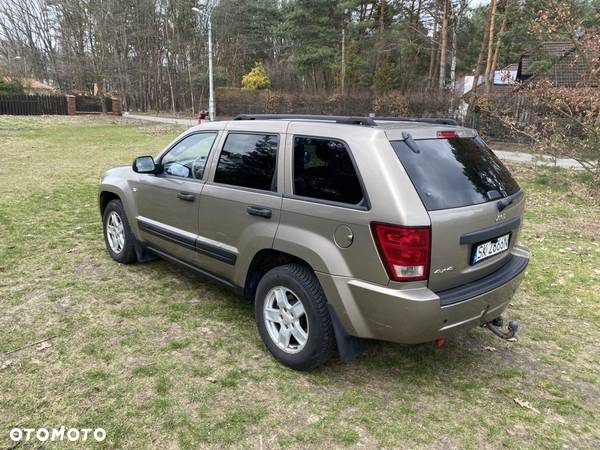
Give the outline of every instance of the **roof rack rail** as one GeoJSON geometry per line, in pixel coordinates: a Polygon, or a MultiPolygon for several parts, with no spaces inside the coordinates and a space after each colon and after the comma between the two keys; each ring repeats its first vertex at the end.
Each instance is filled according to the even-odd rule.
{"type": "Polygon", "coordinates": [[[302,120],[329,121],[341,124],[347,124],[369,126],[377,126],[376,121],[408,122],[446,125],[457,126],[458,124],[454,119],[444,118],[419,118],[397,117],[383,117],[375,116],[371,117],[351,116],[318,115],[298,114],[242,114],[235,117],[234,120],[292,120],[297,119],[302,120]]]}
{"type": "Polygon", "coordinates": [[[295,119],[321,121],[331,121],[340,124],[360,125],[367,126],[375,126],[377,125],[372,117],[348,116],[318,115],[288,114],[242,114],[235,117],[233,120],[291,120],[295,119]]]}
{"type": "Polygon", "coordinates": [[[419,118],[397,117],[384,117],[376,116],[371,118],[376,121],[413,122],[427,123],[434,124],[446,125],[457,126],[458,124],[455,119],[445,118],[419,118]]]}

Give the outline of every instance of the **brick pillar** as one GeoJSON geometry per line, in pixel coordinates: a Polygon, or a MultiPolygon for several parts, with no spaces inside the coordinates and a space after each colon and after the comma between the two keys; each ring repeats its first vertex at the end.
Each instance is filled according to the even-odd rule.
{"type": "Polygon", "coordinates": [[[113,97],[111,98],[112,104],[112,115],[122,115],[122,105],[121,98],[117,97],[113,97]]]}
{"type": "Polygon", "coordinates": [[[76,101],[75,96],[71,95],[66,95],[67,107],[67,114],[70,115],[75,115],[76,113],[76,101]]]}

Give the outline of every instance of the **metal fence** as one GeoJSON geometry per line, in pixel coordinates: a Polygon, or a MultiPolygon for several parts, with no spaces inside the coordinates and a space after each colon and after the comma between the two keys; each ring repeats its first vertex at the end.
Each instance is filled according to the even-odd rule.
{"type": "Polygon", "coordinates": [[[0,95],[0,114],[19,115],[67,115],[67,104],[65,96],[41,95],[0,95]]]}

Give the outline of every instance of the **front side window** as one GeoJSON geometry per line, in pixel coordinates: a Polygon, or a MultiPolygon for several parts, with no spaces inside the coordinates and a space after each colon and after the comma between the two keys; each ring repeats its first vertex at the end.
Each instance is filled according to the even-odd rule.
{"type": "Polygon", "coordinates": [[[336,140],[301,137],[294,137],[294,165],[293,169],[294,191],[295,195],[354,205],[360,204],[363,200],[363,194],[359,179],[347,148],[345,144],[336,140]]]}
{"type": "Polygon", "coordinates": [[[276,191],[276,158],[279,139],[277,135],[230,133],[227,137],[221,153],[214,177],[214,182],[243,187],[271,191],[276,191]]]}
{"type": "Polygon", "coordinates": [[[163,173],[174,176],[196,179],[202,179],[209,154],[217,134],[218,133],[197,133],[187,137],[178,143],[162,158],[161,163],[163,173]]]}

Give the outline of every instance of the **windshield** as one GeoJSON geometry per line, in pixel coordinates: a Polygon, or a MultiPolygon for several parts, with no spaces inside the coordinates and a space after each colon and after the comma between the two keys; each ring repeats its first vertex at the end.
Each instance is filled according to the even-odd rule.
{"type": "Polygon", "coordinates": [[[519,191],[519,187],[507,169],[480,138],[457,138],[455,139],[429,139],[412,141],[408,144],[404,141],[391,141],[392,145],[408,174],[427,210],[436,210],[454,208],[483,203],[509,196],[519,191]]]}

